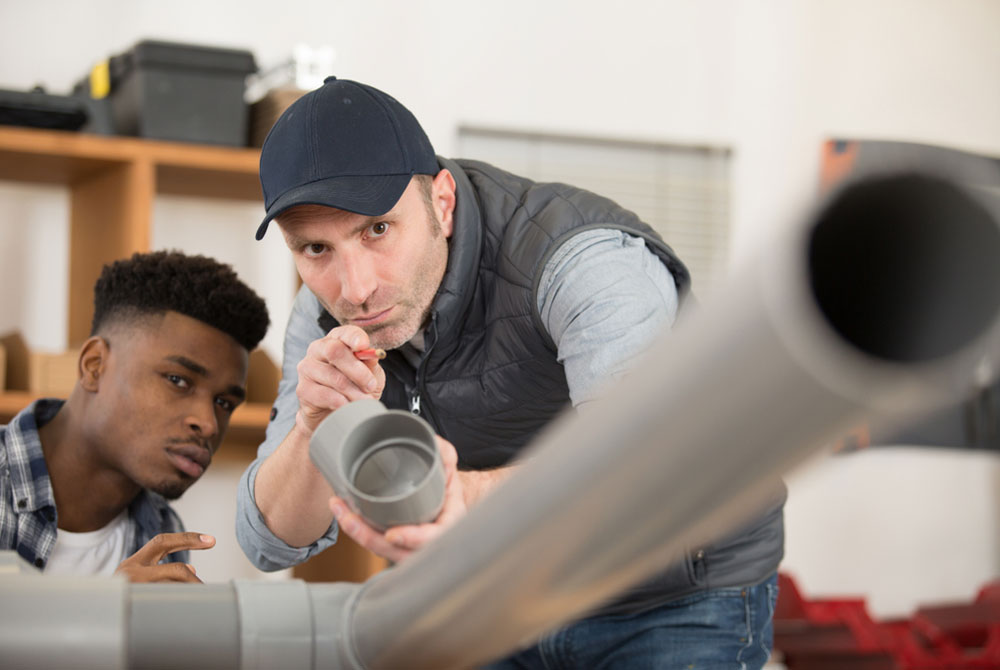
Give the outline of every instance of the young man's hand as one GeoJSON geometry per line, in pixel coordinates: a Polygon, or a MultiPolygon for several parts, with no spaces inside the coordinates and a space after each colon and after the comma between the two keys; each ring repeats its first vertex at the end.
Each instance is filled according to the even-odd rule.
{"type": "Polygon", "coordinates": [[[177,551],[197,549],[207,549],[213,547],[216,541],[214,537],[193,532],[165,533],[155,536],[140,549],[120,564],[114,573],[124,575],[133,583],[150,582],[186,582],[201,583],[195,572],[194,566],[184,563],[159,563],[166,556],[177,551]]]}
{"type": "Polygon", "coordinates": [[[311,343],[304,358],[297,364],[298,382],[296,392],[300,407],[297,417],[298,427],[309,435],[328,414],[349,402],[363,398],[379,399],[385,386],[385,373],[376,359],[359,360],[354,353],[370,346],[368,334],[357,326],[347,325],[332,329],[326,336],[311,343]]]}
{"type": "Polygon", "coordinates": [[[350,509],[345,501],[336,496],[329,498],[330,508],[337,520],[340,530],[349,536],[360,545],[379,556],[396,563],[404,559],[417,549],[437,537],[465,514],[467,510],[461,478],[457,470],[457,454],[452,444],[439,436],[435,436],[446,475],[445,499],[442,510],[435,521],[421,524],[394,526],[383,533],[369,525],[365,520],[350,509]]]}

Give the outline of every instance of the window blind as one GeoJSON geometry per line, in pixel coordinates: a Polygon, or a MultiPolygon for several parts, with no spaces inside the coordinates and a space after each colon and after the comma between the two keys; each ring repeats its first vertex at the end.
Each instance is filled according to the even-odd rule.
{"type": "Polygon", "coordinates": [[[729,234],[730,204],[730,150],[720,148],[599,139],[501,130],[464,126],[459,129],[459,153],[460,157],[482,160],[514,173],[539,181],[557,181],[587,189],[613,200],[632,211],[661,234],[664,239],[679,255],[691,271],[695,293],[701,296],[709,293],[725,272],[729,234]]]}

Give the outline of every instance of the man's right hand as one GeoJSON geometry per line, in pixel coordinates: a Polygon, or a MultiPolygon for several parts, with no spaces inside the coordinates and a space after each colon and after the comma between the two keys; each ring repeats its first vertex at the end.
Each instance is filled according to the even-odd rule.
{"type": "Polygon", "coordinates": [[[371,347],[368,334],[358,326],[346,325],[332,329],[326,336],[311,343],[304,358],[297,364],[298,382],[296,392],[300,405],[296,420],[298,427],[307,435],[311,435],[320,422],[332,411],[352,401],[364,398],[380,399],[385,383],[385,373],[376,359],[363,361],[355,357],[354,352],[371,347]]]}
{"type": "Polygon", "coordinates": [[[292,547],[306,547],[323,535],[330,526],[333,516],[327,504],[332,491],[320,472],[312,463],[308,455],[309,441],[315,429],[326,416],[346,403],[364,398],[380,399],[385,385],[385,373],[376,360],[359,360],[354,352],[371,347],[367,333],[356,326],[347,325],[332,329],[326,336],[312,342],[297,367],[298,377],[296,393],[299,404],[294,427],[277,448],[261,464],[254,483],[254,499],[267,527],[280,539],[292,547]]]}
{"type": "Polygon", "coordinates": [[[114,573],[125,575],[132,583],[157,582],[186,582],[201,583],[192,565],[184,563],[159,563],[165,556],[178,551],[196,549],[207,549],[213,547],[216,541],[214,537],[193,532],[165,533],[156,535],[140,549],[120,564],[114,573]]]}

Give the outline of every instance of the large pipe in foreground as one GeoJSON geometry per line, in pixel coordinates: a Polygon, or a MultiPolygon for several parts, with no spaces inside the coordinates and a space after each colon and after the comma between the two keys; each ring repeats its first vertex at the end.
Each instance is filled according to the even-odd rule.
{"type": "MultiPolygon", "coordinates": [[[[770,495],[779,475],[872,409],[902,413],[922,411],[962,394],[972,373],[994,363],[1000,305],[1000,213],[969,184],[1000,184],[995,174],[978,165],[971,175],[951,173],[944,179],[918,171],[894,170],[848,186],[828,201],[806,227],[792,230],[720,295],[637,362],[635,372],[581,416],[563,416],[531,447],[521,470],[438,541],[363,585],[237,582],[199,594],[206,599],[200,608],[191,607],[200,589],[182,586],[130,585],[125,595],[106,598],[112,628],[92,658],[122,658],[129,667],[267,667],[280,659],[283,667],[393,668],[474,666],[509,652],[659,570],[685,546],[704,542],[734,526],[770,495]],[[112,653],[127,640],[128,656],[112,653]]],[[[0,581],[0,649],[42,668],[60,652],[18,642],[28,627],[41,625],[16,604],[42,600],[44,578],[33,584],[0,581]]],[[[64,611],[59,625],[79,618],[64,611]]],[[[74,658],[85,664],[86,649],[74,658]]]]}
{"type": "Polygon", "coordinates": [[[734,527],[770,497],[778,477],[809,454],[859,421],[870,408],[901,415],[925,410],[964,392],[975,368],[988,364],[995,353],[1000,299],[1000,229],[996,210],[967,184],[1000,183],[992,172],[938,177],[932,173],[894,169],[848,184],[828,201],[808,225],[793,230],[699,313],[657,342],[624,383],[614,386],[604,401],[581,415],[563,417],[534,444],[521,471],[471,512],[459,526],[397,568],[364,585],[346,625],[361,667],[469,667],[494,658],[574,617],[665,566],[683,547],[700,544],[734,527]]]}

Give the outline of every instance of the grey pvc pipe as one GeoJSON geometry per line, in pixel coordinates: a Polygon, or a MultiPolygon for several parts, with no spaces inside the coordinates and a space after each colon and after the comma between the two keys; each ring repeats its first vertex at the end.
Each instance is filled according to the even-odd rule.
{"type": "Polygon", "coordinates": [[[239,661],[239,621],[233,586],[229,584],[209,584],[193,588],[188,585],[156,584],[134,584],[127,587],[129,592],[128,625],[128,667],[134,670],[170,670],[176,668],[195,670],[208,670],[236,666],[239,661]]]}
{"type": "Polygon", "coordinates": [[[343,638],[344,622],[360,586],[354,584],[307,584],[299,580],[284,581],[236,580],[227,584],[128,584],[123,577],[80,577],[43,575],[30,566],[18,563],[15,551],[0,552],[0,658],[0,667],[32,670],[77,668],[218,670],[227,668],[299,670],[358,667],[350,641],[343,638]]]}
{"type": "Polygon", "coordinates": [[[127,668],[126,640],[128,633],[126,616],[128,600],[125,580],[94,577],[46,576],[29,566],[23,569],[13,561],[18,558],[15,552],[7,551],[0,570],[0,667],[24,670],[62,670],[75,667],[102,668],[113,670],[127,668]]]}
{"type": "MultiPolygon", "coordinates": [[[[443,537],[394,569],[363,585],[348,632],[364,668],[429,668],[472,667],[505,654],[658,571],[683,550],[733,528],[774,496],[778,476],[875,410],[904,417],[960,397],[973,375],[994,364],[1000,306],[1000,232],[995,211],[973,190],[934,175],[893,170],[850,185],[827,202],[806,226],[789,230],[758,264],[747,268],[728,289],[638,360],[631,375],[586,413],[562,416],[530,449],[520,470],[443,537]]],[[[992,172],[974,176],[1000,184],[992,172]]]]}
{"type": "Polygon", "coordinates": [[[134,669],[164,670],[182,668],[193,670],[218,670],[222,668],[239,668],[243,670],[309,670],[313,668],[345,668],[358,667],[350,642],[342,637],[359,585],[350,583],[308,584],[300,580],[273,582],[254,580],[235,580],[230,583],[199,586],[168,584],[129,584],[128,667],[134,669]]]}

